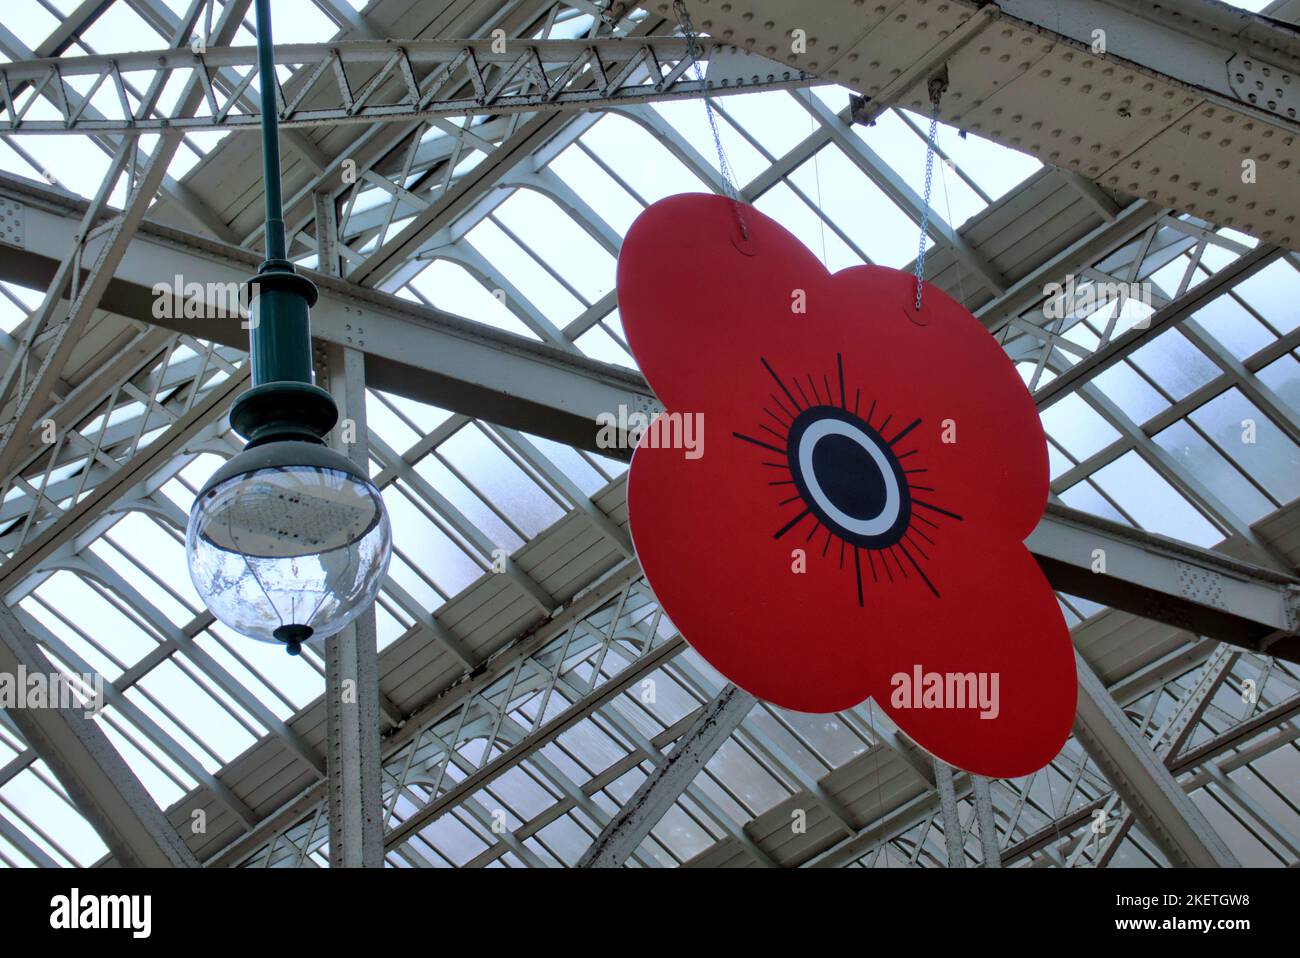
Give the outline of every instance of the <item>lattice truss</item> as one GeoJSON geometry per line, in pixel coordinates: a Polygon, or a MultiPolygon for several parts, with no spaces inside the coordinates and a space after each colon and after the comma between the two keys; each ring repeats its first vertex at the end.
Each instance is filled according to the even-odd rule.
{"type": "MultiPolygon", "coordinates": [[[[724,687],[659,610],[630,549],[622,462],[574,445],[562,413],[527,430],[494,424],[480,397],[521,388],[513,356],[542,355],[577,393],[652,408],[620,330],[611,273],[623,233],[644,205],[682,189],[724,191],[695,82],[672,15],[584,0],[415,4],[301,0],[276,30],[286,158],[286,219],[296,260],[324,275],[317,324],[320,381],[339,387],[351,353],[377,371],[362,401],[350,385],[343,411],[361,430],[394,520],[396,554],[377,609],[385,862],[396,867],[574,865],[724,687]],[[447,344],[473,341],[494,358],[480,370],[438,366],[447,344]],[[433,396],[419,373],[457,380],[433,396]]],[[[255,138],[236,133],[257,122],[249,1],[30,0],[0,33],[0,294],[4,295],[0,523],[4,598],[56,670],[103,676],[106,705],[97,722],[202,863],[232,866],[326,866],[330,858],[324,658],[314,649],[297,659],[227,633],[199,603],[183,571],[185,519],[196,488],[238,445],[224,414],[248,379],[238,314],[198,327],[158,316],[141,293],[150,264],[201,282],[253,271],[261,238],[255,138]]],[[[1294,631],[1300,532],[1300,387],[1297,255],[943,127],[926,273],[987,324],[1020,368],[1049,432],[1054,514],[1087,555],[1095,534],[1141,547],[1183,574],[1169,601],[1136,608],[1060,591],[1078,650],[1132,737],[1162,765],[1243,863],[1300,862],[1300,665],[1264,650],[1294,631]],[[1267,639],[1222,641],[1183,616],[1186,599],[1234,612],[1229,581],[1253,581],[1281,597],[1267,639]]],[[[636,866],[1166,865],[1174,858],[1085,728],[1044,771],[1015,781],[950,778],[869,703],[830,717],[755,705],[627,859],[636,866]]],[[[715,106],[742,197],[790,225],[834,269],[867,261],[907,268],[922,213],[923,119],[880,102],[853,121],[847,91],[705,40],[715,106]]],[[[0,712],[0,860],[9,866],[95,864],[107,849],[7,713],[0,712]]]]}

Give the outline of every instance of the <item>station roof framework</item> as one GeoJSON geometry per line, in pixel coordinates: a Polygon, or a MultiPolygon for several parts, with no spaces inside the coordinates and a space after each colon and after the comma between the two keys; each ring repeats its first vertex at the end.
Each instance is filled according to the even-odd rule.
{"type": "MultiPolygon", "coordinates": [[[[624,342],[613,285],[619,241],[643,206],[678,191],[725,191],[698,89],[646,89],[650,49],[661,77],[685,62],[671,14],[589,2],[276,2],[277,43],[287,45],[279,71],[285,102],[316,118],[285,127],[285,191],[294,260],[321,275],[316,324],[322,382],[341,378],[348,354],[364,357],[366,430],[371,468],[394,519],[395,556],[377,608],[386,862],[394,867],[575,865],[726,686],[663,617],[630,549],[622,457],[593,447],[595,411],[655,407],[624,342]],[[497,28],[513,42],[537,41],[539,69],[553,77],[591,48],[628,73],[592,98],[576,68],[558,109],[486,57],[497,28]],[[372,52],[389,35],[427,44],[421,69],[447,71],[439,100],[482,100],[478,115],[355,115],[402,96],[402,70],[372,52]],[[479,84],[456,63],[466,47],[483,55],[479,84]]],[[[225,49],[254,42],[247,2],[18,0],[0,33],[0,52],[15,68],[0,121],[0,348],[24,375],[55,347],[67,309],[29,336],[66,250],[112,240],[77,233],[107,171],[128,154],[143,171],[164,125],[128,130],[121,102],[139,106],[160,69],[171,69],[151,116],[207,115],[209,128],[185,129],[111,280],[80,322],[31,422],[58,424],[59,442],[5,436],[0,575],[7,603],[56,668],[104,677],[108,704],[97,723],[203,864],[293,866],[328,863],[326,663],[317,649],[296,658],[230,634],[202,607],[182,570],[186,516],[196,489],[238,446],[224,413],[248,377],[239,323],[155,316],[149,278],[223,282],[252,272],[259,258],[261,203],[257,139],[230,118],[254,115],[258,76],[225,49]],[[182,22],[239,24],[230,42],[213,44],[202,95],[185,110],[195,53],[182,22]],[[140,54],[171,48],[177,67],[147,66],[140,54]],[[71,65],[66,79],[38,67],[51,57],[71,65]]],[[[967,305],[1004,345],[1041,409],[1051,457],[1052,509],[1030,546],[1051,571],[1083,665],[1127,724],[1243,864],[1291,865],[1300,859],[1296,570],[1300,551],[1300,333],[1295,252],[942,123],[926,276],[967,305]],[[1099,540],[1133,550],[1145,574],[1138,598],[1075,574],[1099,540]],[[1081,290],[1144,285],[1149,300],[1063,305],[1050,287],[1070,277],[1081,290]],[[1273,626],[1248,635],[1212,616],[1188,617],[1186,603],[1273,626]]],[[[666,799],[628,865],[979,865],[1169,865],[1185,850],[1152,822],[1162,814],[1087,721],[1049,768],[1019,781],[946,776],[878,710],[867,703],[837,715],[810,717],[755,703],[696,777],[666,799]]],[[[855,123],[849,90],[795,66],[711,98],[741,196],[788,226],[833,270],[865,262],[911,269],[922,211],[926,117],[883,103],[855,123]]],[[[98,864],[110,850],[35,747],[0,712],[0,861],[12,866],[98,864]]],[[[721,43],[705,51],[729,70],[739,56],[721,43]]]]}

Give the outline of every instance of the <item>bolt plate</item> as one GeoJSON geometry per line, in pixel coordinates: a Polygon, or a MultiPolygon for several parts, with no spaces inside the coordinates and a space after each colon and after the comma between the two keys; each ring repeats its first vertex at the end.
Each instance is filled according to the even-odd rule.
{"type": "Polygon", "coordinates": [[[1296,121],[1300,104],[1300,78],[1290,71],[1248,55],[1234,54],[1227,63],[1228,81],[1235,94],[1258,108],[1280,117],[1296,121]]]}
{"type": "Polygon", "coordinates": [[[0,241],[11,245],[20,247],[24,245],[25,208],[22,204],[12,200],[0,198],[0,241]]]}
{"type": "Polygon", "coordinates": [[[1224,577],[1216,572],[1179,561],[1177,567],[1179,590],[1183,597],[1199,604],[1226,610],[1227,605],[1223,595],[1223,587],[1224,577]]]}

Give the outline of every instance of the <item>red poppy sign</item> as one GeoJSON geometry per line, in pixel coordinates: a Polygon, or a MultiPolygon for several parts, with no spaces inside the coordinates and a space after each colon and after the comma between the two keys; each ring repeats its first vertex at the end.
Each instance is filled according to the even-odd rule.
{"type": "Polygon", "coordinates": [[[621,249],[617,281],[621,319],[634,355],[667,411],[637,445],[627,482],[632,534],[644,572],[667,614],[692,646],[731,682],[780,707],[819,713],[843,710],[871,697],[920,745],[952,765],[997,778],[1028,774],[1052,760],[1067,738],[1075,712],[1076,681],[1071,641],[1054,593],[1023,542],[1042,516],[1048,489],[1047,447],[1035,408],[1010,360],[974,316],[928,283],[918,312],[912,275],[871,265],[830,274],[796,238],[764,214],[721,197],[688,193],[653,204],[634,222],[621,249]],[[675,424],[693,424],[689,449],[673,442],[675,424]]]}

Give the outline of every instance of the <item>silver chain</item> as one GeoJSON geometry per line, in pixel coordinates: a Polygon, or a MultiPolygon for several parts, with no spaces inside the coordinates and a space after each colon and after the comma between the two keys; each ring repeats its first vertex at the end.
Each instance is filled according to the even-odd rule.
{"type": "Polygon", "coordinates": [[[926,153],[923,204],[917,255],[915,262],[916,284],[915,309],[919,312],[921,308],[924,276],[924,267],[927,245],[928,226],[931,208],[932,183],[940,99],[947,84],[945,79],[934,77],[929,82],[929,91],[931,102],[931,110],[926,153]]]}
{"type": "Polygon", "coordinates": [[[701,70],[698,37],[689,14],[682,0],[674,0],[673,8],[681,31],[685,39],[695,78],[700,87],[709,125],[717,154],[720,173],[725,193],[736,204],[736,217],[742,234],[747,240],[748,232],[739,208],[740,198],[722,142],[716,118],[708,94],[708,84],[701,70]]]}

